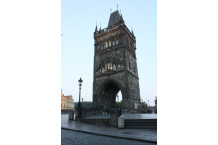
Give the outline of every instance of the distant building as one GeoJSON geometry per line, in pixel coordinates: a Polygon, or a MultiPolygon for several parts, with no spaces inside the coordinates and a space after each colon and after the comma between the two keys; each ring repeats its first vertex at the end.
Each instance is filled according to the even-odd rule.
{"type": "Polygon", "coordinates": [[[62,94],[62,89],[61,92],[61,109],[73,109],[74,111],[74,101],[72,97],[73,96],[64,96],[64,94],[62,94]]]}
{"type": "Polygon", "coordinates": [[[155,101],[155,113],[157,113],[157,96],[154,101],[155,101]]]}

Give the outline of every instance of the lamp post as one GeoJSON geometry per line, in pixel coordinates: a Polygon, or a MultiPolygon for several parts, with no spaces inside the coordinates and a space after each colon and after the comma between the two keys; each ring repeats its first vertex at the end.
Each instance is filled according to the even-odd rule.
{"type": "Polygon", "coordinates": [[[78,109],[78,118],[82,117],[81,116],[81,104],[80,100],[81,94],[81,88],[83,80],[81,78],[78,80],[79,88],[79,96],[78,109]]]}

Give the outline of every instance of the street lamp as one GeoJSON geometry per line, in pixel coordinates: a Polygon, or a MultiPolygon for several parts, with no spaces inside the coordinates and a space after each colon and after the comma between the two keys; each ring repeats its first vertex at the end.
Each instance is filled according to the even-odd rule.
{"type": "Polygon", "coordinates": [[[80,119],[81,115],[81,104],[80,100],[81,94],[81,88],[83,80],[81,78],[78,80],[79,88],[79,97],[78,110],[78,114],[79,112],[78,116],[80,119]]]}

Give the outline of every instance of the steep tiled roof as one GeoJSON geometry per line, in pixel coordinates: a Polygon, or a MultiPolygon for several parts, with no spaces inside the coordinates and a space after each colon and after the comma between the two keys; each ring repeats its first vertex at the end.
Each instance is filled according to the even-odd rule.
{"type": "Polygon", "coordinates": [[[72,97],[70,96],[63,96],[68,99],[72,97]]]}
{"type": "Polygon", "coordinates": [[[120,22],[121,18],[121,17],[118,10],[116,11],[112,13],[111,13],[109,21],[108,26],[109,27],[120,22]]]}

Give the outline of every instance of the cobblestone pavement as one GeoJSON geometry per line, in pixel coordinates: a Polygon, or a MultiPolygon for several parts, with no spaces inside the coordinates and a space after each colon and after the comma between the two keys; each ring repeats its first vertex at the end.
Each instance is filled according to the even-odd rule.
{"type": "Polygon", "coordinates": [[[153,145],[155,144],[142,142],[131,140],[122,139],[109,137],[96,135],[85,133],[84,133],[73,131],[62,129],[61,132],[61,144],[64,145],[153,145]]]}
{"type": "Polygon", "coordinates": [[[146,141],[157,142],[157,130],[139,129],[119,129],[114,127],[106,126],[108,127],[99,126],[91,124],[88,124],[76,121],[72,121],[68,120],[68,115],[62,114],[61,117],[61,125],[62,129],[66,129],[75,130],[92,133],[95,134],[110,136],[122,137],[127,138],[131,138],[138,139],[146,141]]]}

